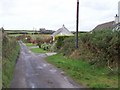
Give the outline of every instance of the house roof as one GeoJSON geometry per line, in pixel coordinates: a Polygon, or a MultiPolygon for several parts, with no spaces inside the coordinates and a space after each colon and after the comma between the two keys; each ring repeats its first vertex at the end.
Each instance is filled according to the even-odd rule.
{"type": "Polygon", "coordinates": [[[114,21],[109,21],[111,22],[104,23],[96,26],[93,30],[100,30],[107,29],[111,29],[115,28],[116,25],[114,21]]]}
{"type": "Polygon", "coordinates": [[[54,36],[56,36],[61,34],[66,36],[70,36],[73,35],[63,24],[62,28],[60,28],[55,32],[51,35],[54,36]]]}

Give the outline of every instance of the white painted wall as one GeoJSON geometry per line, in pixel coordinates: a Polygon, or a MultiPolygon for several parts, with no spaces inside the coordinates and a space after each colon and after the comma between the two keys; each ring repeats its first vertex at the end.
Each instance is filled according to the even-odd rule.
{"type": "Polygon", "coordinates": [[[118,24],[119,22],[119,16],[115,16],[115,23],[118,24]]]}

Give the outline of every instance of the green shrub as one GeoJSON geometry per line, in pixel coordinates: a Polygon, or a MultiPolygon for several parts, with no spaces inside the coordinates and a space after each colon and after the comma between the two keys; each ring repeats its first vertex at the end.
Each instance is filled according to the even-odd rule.
{"type": "Polygon", "coordinates": [[[56,41],[52,43],[51,46],[50,51],[53,52],[57,52],[56,42],[57,43],[56,41]]]}
{"type": "Polygon", "coordinates": [[[112,71],[115,67],[117,70],[118,66],[118,51],[120,51],[120,41],[119,39],[120,31],[104,30],[96,30],[91,33],[81,34],[79,37],[79,47],[77,50],[75,47],[75,37],[63,38],[58,38],[58,41],[56,45],[58,49],[60,49],[59,51],[63,53],[64,55],[68,56],[72,56],[74,58],[81,58],[88,61],[91,65],[95,65],[99,67],[104,66],[106,67],[107,65],[112,71]]]}
{"type": "Polygon", "coordinates": [[[56,47],[58,50],[64,45],[64,40],[69,37],[71,36],[58,36],[54,38],[56,39],[54,40],[57,40],[56,47]]]}
{"type": "Polygon", "coordinates": [[[118,49],[118,45],[120,45],[120,43],[118,41],[118,37],[117,33],[119,32],[115,31],[114,32],[111,30],[104,30],[100,31],[97,31],[93,33],[89,44],[91,44],[92,47],[96,47],[95,48],[94,52],[92,48],[89,49],[91,50],[95,53],[97,53],[98,58],[102,58],[103,60],[100,60],[102,62],[104,59],[105,63],[105,65],[109,65],[108,64],[112,67],[116,66],[117,62],[117,58],[119,47],[118,49]],[[102,57],[101,56],[102,54],[102,57]]]}
{"type": "Polygon", "coordinates": [[[52,39],[53,40],[51,36],[41,36],[36,38],[37,45],[41,48],[41,45],[45,43],[50,44],[48,43],[52,43],[52,39]]]}
{"type": "Polygon", "coordinates": [[[51,46],[50,44],[44,43],[45,44],[41,44],[41,48],[44,50],[45,50],[49,51],[51,46]]]}
{"type": "Polygon", "coordinates": [[[75,37],[68,37],[70,38],[66,38],[62,43],[63,43],[62,48],[58,51],[63,52],[63,54],[69,56],[75,49],[75,37]]]}

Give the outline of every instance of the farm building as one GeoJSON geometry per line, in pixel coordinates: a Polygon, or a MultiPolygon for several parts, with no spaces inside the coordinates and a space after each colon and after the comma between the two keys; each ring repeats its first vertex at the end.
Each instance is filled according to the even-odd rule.
{"type": "Polygon", "coordinates": [[[74,34],[69,31],[65,26],[64,24],[61,29],[60,27],[56,32],[54,32],[51,36],[53,37],[53,41],[54,41],[56,36],[73,36],[74,34]]]}

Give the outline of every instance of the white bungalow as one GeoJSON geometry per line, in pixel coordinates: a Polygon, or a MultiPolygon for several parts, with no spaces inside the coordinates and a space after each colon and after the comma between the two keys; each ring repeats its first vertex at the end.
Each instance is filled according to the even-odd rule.
{"type": "Polygon", "coordinates": [[[54,41],[56,36],[73,36],[74,34],[69,31],[65,26],[64,24],[61,29],[60,27],[56,32],[54,32],[51,36],[53,37],[53,41],[54,41]]]}

